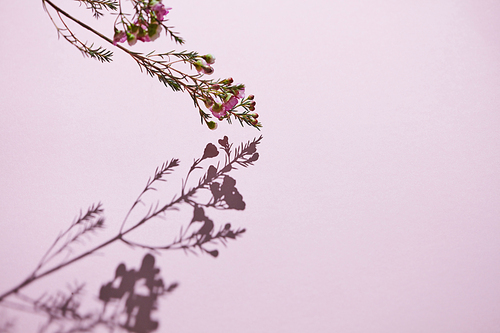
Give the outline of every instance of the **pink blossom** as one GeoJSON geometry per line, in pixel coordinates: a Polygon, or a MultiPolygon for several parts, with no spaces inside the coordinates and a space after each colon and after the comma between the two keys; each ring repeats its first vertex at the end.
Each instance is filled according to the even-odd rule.
{"type": "Polygon", "coordinates": [[[137,40],[139,40],[143,42],[150,42],[151,40],[149,36],[147,35],[143,35],[145,36],[137,36],[137,40]]]}
{"type": "Polygon", "coordinates": [[[236,98],[240,99],[245,97],[245,87],[241,88],[235,96],[236,96],[236,98]]]}
{"type": "Polygon", "coordinates": [[[113,38],[113,44],[116,45],[119,43],[122,43],[126,41],[127,40],[127,36],[126,32],[122,31],[115,30],[115,34],[113,38]]]}
{"type": "Polygon", "coordinates": [[[232,97],[227,101],[224,103],[223,108],[226,111],[228,111],[232,109],[236,106],[238,102],[238,98],[234,96],[230,96],[232,97]]]}
{"type": "Polygon", "coordinates": [[[157,3],[159,4],[155,4],[151,9],[155,12],[156,16],[159,21],[163,21],[165,16],[167,15],[172,8],[167,7],[167,8],[161,3],[157,3]]]}
{"type": "Polygon", "coordinates": [[[227,110],[223,104],[219,103],[214,103],[210,109],[212,113],[216,118],[220,119],[226,115],[227,111],[227,110]]]}

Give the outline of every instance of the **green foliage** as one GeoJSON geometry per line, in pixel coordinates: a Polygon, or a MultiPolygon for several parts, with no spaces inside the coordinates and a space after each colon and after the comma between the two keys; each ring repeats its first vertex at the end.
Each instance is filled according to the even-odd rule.
{"type": "Polygon", "coordinates": [[[93,44],[89,47],[87,47],[84,43],[83,47],[78,47],[80,50],[84,55],[97,60],[104,63],[105,62],[111,62],[113,53],[110,51],[103,48],[99,46],[98,48],[93,48],[93,44]]]}
{"type": "Polygon", "coordinates": [[[113,11],[117,11],[118,9],[119,4],[117,1],[111,0],[76,0],[81,4],[85,4],[86,8],[91,10],[93,14],[93,16],[97,19],[104,15],[103,14],[102,10],[113,11]]]}

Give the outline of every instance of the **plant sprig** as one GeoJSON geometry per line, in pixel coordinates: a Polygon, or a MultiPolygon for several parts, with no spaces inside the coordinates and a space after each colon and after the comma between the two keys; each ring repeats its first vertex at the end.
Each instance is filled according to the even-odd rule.
{"type": "Polygon", "coordinates": [[[263,126],[258,119],[259,115],[254,112],[256,103],[253,94],[245,98],[245,86],[241,84],[234,84],[232,78],[222,79],[205,79],[205,75],[211,75],[214,71],[212,66],[215,62],[215,57],[209,54],[203,55],[193,51],[173,51],[162,53],[151,52],[146,54],[132,51],[119,44],[126,42],[132,47],[137,41],[152,42],[158,38],[162,30],[178,44],[183,44],[184,40],[170,27],[165,24],[166,16],[171,8],[167,8],[158,0],[132,0],[134,15],[123,14],[122,3],[111,0],[77,0],[91,10],[95,18],[101,17],[104,10],[115,12],[116,16],[113,39],[109,38],[66,12],[49,0],[42,0],[45,9],[57,30],[58,34],[81,51],[84,56],[95,59],[101,62],[111,62],[113,53],[102,47],[89,46],[75,35],[68,25],[65,20],[70,20],[126,53],[134,59],[142,71],[152,77],[156,77],[160,82],[174,91],[182,91],[188,93],[200,115],[200,120],[211,129],[217,129],[217,123],[211,119],[216,117],[219,121],[226,120],[230,125],[235,118],[242,126],[246,125],[259,129],[263,126]],[[56,13],[57,22],[46,6],[50,6],[56,13]],[[182,66],[188,65],[189,70],[185,70],[182,66]]]}
{"type": "Polygon", "coordinates": [[[118,8],[119,4],[117,1],[113,0],[76,0],[81,4],[85,4],[86,8],[91,10],[95,18],[98,19],[104,15],[102,10],[112,11],[116,11],[118,8]]]}

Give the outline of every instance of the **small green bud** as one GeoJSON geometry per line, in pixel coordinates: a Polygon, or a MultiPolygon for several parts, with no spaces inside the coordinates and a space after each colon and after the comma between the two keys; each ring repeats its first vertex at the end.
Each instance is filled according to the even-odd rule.
{"type": "Polygon", "coordinates": [[[215,62],[215,57],[213,55],[209,54],[202,56],[202,58],[209,64],[214,64],[215,62]]]}
{"type": "Polygon", "coordinates": [[[225,79],[220,81],[220,84],[227,85],[229,85],[233,83],[233,79],[231,77],[227,79],[225,79]]]}
{"type": "Polygon", "coordinates": [[[135,45],[137,41],[137,37],[133,34],[127,31],[126,33],[127,39],[128,44],[131,46],[135,45]]]}
{"type": "Polygon", "coordinates": [[[207,127],[208,126],[210,130],[214,130],[217,129],[217,125],[218,127],[217,123],[216,123],[213,121],[208,121],[207,123],[207,127]]]}
{"type": "Polygon", "coordinates": [[[197,60],[197,61],[193,63],[194,66],[197,71],[200,72],[204,70],[205,63],[201,60],[197,60]]]}

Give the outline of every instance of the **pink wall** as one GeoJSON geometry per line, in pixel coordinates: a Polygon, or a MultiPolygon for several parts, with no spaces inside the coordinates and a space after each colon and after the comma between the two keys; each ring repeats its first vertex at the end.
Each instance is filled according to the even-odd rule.
{"type": "MultiPolygon", "coordinates": [[[[217,2],[171,0],[170,22],[187,40],[186,48],[216,55],[215,77],[230,76],[247,85],[247,93],[254,93],[264,127],[259,159],[255,166],[237,173],[238,188],[248,204],[245,211],[220,214],[220,219],[248,229],[246,236],[222,249],[219,258],[169,253],[157,258],[166,281],[180,281],[180,288],[160,303],[161,332],[486,332],[500,331],[500,151],[499,147],[500,67],[500,6],[494,1],[312,1],[294,4],[287,1],[217,2]]],[[[3,227],[0,236],[0,290],[7,290],[31,271],[44,251],[80,210],[95,202],[103,201],[109,226],[104,235],[112,235],[156,166],[173,157],[181,158],[185,172],[193,158],[200,156],[206,144],[227,135],[234,142],[247,141],[260,134],[254,129],[222,124],[216,132],[201,126],[188,96],[170,91],[138,71],[137,65],[117,50],[112,65],[81,58],[80,53],[58,37],[39,2],[3,1],[0,5],[0,31],[4,31],[0,48],[0,222],[3,227]]],[[[64,288],[67,282],[86,280],[89,298],[111,277],[120,260],[137,267],[144,252],[117,245],[29,288],[34,296],[53,286],[64,288]]],[[[0,316],[17,317],[17,332],[35,330],[40,317],[0,309],[0,316]]],[[[175,47],[166,37],[142,48],[166,51],[175,47]]],[[[111,24],[105,18],[98,28],[111,36],[111,24]]],[[[59,2],[74,13],[81,13],[76,4],[59,2]]],[[[158,234],[140,234],[147,241],[158,234]]],[[[84,12],[81,19],[91,23],[91,17],[84,12]]]]}

